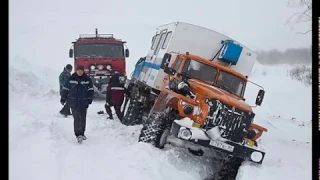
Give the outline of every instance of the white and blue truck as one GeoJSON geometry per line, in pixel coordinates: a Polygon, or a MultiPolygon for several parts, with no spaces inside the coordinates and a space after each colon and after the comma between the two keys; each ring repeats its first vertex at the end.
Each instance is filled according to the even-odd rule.
{"type": "MultiPolygon", "coordinates": [[[[248,77],[258,56],[254,52],[242,44],[227,36],[206,28],[182,22],[176,22],[159,26],[154,36],[147,56],[139,59],[132,74],[131,79],[127,80],[126,86],[130,92],[128,106],[121,122],[126,125],[143,124],[138,141],[152,144],[156,147],[162,148],[167,144],[186,148],[195,155],[203,155],[206,151],[215,154],[215,158],[221,161],[221,167],[214,176],[215,179],[235,179],[238,169],[243,161],[247,160],[259,164],[263,161],[265,153],[258,148],[258,139],[267,129],[254,123],[255,114],[251,106],[246,101],[244,97],[247,83],[250,83],[248,77]]],[[[261,106],[265,92],[261,86],[254,84],[261,88],[256,97],[255,106],[261,106]]]]}

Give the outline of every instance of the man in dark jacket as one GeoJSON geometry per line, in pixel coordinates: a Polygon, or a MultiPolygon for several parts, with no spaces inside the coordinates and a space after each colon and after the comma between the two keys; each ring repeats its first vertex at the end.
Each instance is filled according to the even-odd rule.
{"type": "Polygon", "coordinates": [[[109,119],[113,119],[112,110],[111,112],[111,108],[113,105],[116,112],[116,114],[120,121],[122,119],[123,115],[121,111],[121,107],[124,100],[124,96],[125,92],[127,95],[127,91],[123,84],[120,83],[119,76],[120,75],[116,74],[112,76],[109,82],[109,84],[107,88],[106,102],[105,107],[107,114],[108,112],[109,118],[109,119]]]}
{"type": "Polygon", "coordinates": [[[66,101],[70,107],[71,108],[74,119],[74,130],[75,136],[76,136],[79,143],[82,143],[83,140],[86,140],[86,136],[84,134],[86,126],[86,119],[87,109],[92,102],[94,90],[92,81],[89,76],[87,76],[84,72],[84,66],[80,65],[76,68],[76,72],[72,74],[68,81],[67,81],[63,87],[62,93],[61,96],[61,104],[64,104],[66,101]]]}
{"type": "MultiPolygon", "coordinates": [[[[60,92],[60,96],[62,93],[63,85],[68,81],[71,75],[72,69],[73,68],[72,65],[68,64],[67,63],[66,67],[64,67],[63,71],[59,76],[60,92]]],[[[66,117],[69,115],[71,115],[70,108],[66,102],[65,104],[61,110],[60,109],[60,114],[64,115],[66,117]]]]}

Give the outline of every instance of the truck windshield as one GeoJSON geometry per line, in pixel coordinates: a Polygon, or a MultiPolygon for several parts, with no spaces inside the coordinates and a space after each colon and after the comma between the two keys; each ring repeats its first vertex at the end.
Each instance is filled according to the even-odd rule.
{"type": "Polygon", "coordinates": [[[124,58],[124,51],[123,46],[122,44],[110,43],[81,43],[75,45],[75,57],[78,58],[124,58]]]}
{"type": "Polygon", "coordinates": [[[186,74],[191,77],[208,83],[211,84],[213,84],[214,83],[217,72],[217,71],[216,67],[211,66],[207,64],[195,60],[189,59],[187,60],[186,60],[185,64],[182,70],[182,73],[186,74]]]}
{"type": "Polygon", "coordinates": [[[244,92],[245,84],[246,81],[234,75],[224,71],[220,71],[216,85],[221,88],[224,89],[229,92],[237,95],[238,96],[242,97],[244,96],[244,92]]]}

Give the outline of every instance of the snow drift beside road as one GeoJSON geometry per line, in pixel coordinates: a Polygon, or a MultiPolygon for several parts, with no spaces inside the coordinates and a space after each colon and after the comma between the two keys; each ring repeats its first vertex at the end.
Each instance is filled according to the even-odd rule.
{"type": "Polygon", "coordinates": [[[172,178],[177,179],[191,180],[200,178],[199,173],[204,175],[209,162],[202,163],[196,158],[188,158],[193,156],[189,154],[178,152],[185,150],[178,150],[172,149],[164,152],[146,144],[137,143],[138,136],[141,126],[129,127],[123,125],[117,120],[111,121],[107,121],[105,116],[101,116],[96,113],[104,107],[104,102],[93,102],[88,111],[86,134],[88,139],[81,147],[77,144],[73,132],[73,121],[71,116],[66,119],[61,117],[58,112],[62,107],[59,101],[58,87],[54,87],[51,83],[58,80],[57,74],[50,74],[46,77],[39,76],[42,69],[24,60],[20,65],[20,60],[10,64],[10,77],[9,82],[10,86],[9,121],[9,146],[10,150],[9,159],[10,163],[9,168],[9,174],[11,179],[16,180],[24,179],[25,180],[41,180],[46,179],[50,180],[91,179],[99,180],[112,179],[123,179],[142,180],[157,179],[159,180],[172,178]],[[47,97],[47,92],[53,91],[54,93],[47,97]]]}
{"type": "MultiPolygon", "coordinates": [[[[248,79],[264,87],[266,92],[264,100],[261,107],[256,108],[256,113],[262,116],[268,115],[271,116],[279,116],[282,118],[291,119],[293,118],[301,121],[310,122],[312,114],[311,87],[307,87],[302,83],[295,80],[292,80],[288,72],[295,66],[285,65],[264,66],[256,62],[250,78],[248,79]]],[[[249,83],[247,87],[246,97],[250,102],[254,102],[257,94],[257,90],[249,83]]]]}
{"type": "Polygon", "coordinates": [[[17,95],[21,96],[25,95],[32,96],[41,97],[52,94],[57,94],[59,90],[59,83],[58,79],[60,72],[55,71],[50,68],[43,66],[33,64],[25,59],[20,57],[16,57],[9,60],[9,90],[10,98],[13,98],[17,95]],[[15,96],[10,96],[14,94],[15,96]]]}
{"type": "MultiPolygon", "coordinates": [[[[88,139],[81,145],[77,145],[73,132],[73,121],[71,117],[65,119],[60,117],[58,113],[61,107],[58,93],[58,76],[60,72],[51,72],[50,68],[40,67],[26,61],[14,59],[10,61],[9,86],[10,91],[9,128],[9,175],[12,180],[65,180],[75,179],[82,180],[88,179],[101,180],[111,179],[154,180],[174,179],[189,180],[202,179],[213,172],[210,161],[202,157],[196,157],[190,154],[185,149],[171,148],[167,150],[159,150],[150,145],[137,142],[141,126],[126,127],[117,121],[105,120],[105,116],[100,116],[96,112],[103,109],[104,102],[93,102],[88,111],[86,132],[88,139]]],[[[255,122],[267,128],[268,132],[263,135],[260,142],[267,155],[263,166],[257,166],[247,162],[241,167],[237,180],[253,179],[258,180],[279,180],[285,177],[292,180],[311,179],[311,94],[311,88],[292,80],[286,76],[286,66],[264,66],[256,64],[255,68],[256,72],[250,79],[265,87],[266,93],[262,107],[257,108],[255,122]]],[[[257,92],[252,89],[246,93],[248,101],[255,98],[257,92]]]]}
{"type": "MultiPolygon", "coordinates": [[[[284,178],[297,180],[306,179],[311,179],[311,109],[311,87],[307,87],[303,84],[297,81],[291,79],[287,72],[294,66],[284,65],[266,66],[256,63],[251,76],[249,80],[255,82],[264,87],[266,93],[261,107],[255,108],[256,117],[255,118],[255,123],[267,128],[269,132],[262,134],[260,147],[266,152],[266,159],[261,167],[252,166],[247,163],[241,167],[240,172],[241,179],[279,180],[284,178]]],[[[250,102],[254,102],[258,90],[249,84],[247,88],[246,97],[250,102]]]]}

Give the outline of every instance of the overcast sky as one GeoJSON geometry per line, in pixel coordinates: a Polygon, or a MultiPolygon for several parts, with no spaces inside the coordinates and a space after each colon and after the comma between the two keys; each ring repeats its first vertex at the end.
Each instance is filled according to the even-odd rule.
{"type": "Polygon", "coordinates": [[[297,30],[303,32],[310,28],[305,24],[299,24],[293,27],[286,25],[286,21],[292,14],[302,9],[287,8],[287,0],[174,0],[164,0],[160,1],[150,0],[10,0],[9,8],[10,58],[21,57],[33,62],[47,65],[55,69],[60,69],[67,63],[73,63],[72,59],[68,58],[68,51],[73,41],[82,33],[94,33],[94,29],[98,28],[100,33],[113,33],[115,37],[125,40],[130,50],[130,56],[127,69],[130,73],[133,69],[133,65],[139,57],[145,56],[150,45],[151,39],[155,32],[155,28],[159,25],[177,21],[182,21],[206,27],[224,34],[244,44],[252,50],[266,50],[275,49],[284,50],[288,48],[311,47],[311,33],[304,35],[296,34],[297,30]]]}

